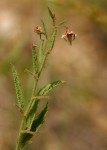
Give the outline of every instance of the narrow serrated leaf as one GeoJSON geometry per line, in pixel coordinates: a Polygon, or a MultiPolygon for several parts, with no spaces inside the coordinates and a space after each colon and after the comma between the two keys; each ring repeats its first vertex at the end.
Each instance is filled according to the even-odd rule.
{"type": "Polygon", "coordinates": [[[41,95],[45,95],[55,88],[56,87],[62,84],[63,83],[65,83],[65,81],[58,80],[56,81],[55,81],[42,88],[38,93],[39,97],[41,95]]]}
{"type": "Polygon", "coordinates": [[[38,64],[37,55],[36,46],[34,44],[32,47],[32,52],[33,64],[34,73],[37,73],[38,71],[38,64]]]}
{"type": "Polygon", "coordinates": [[[18,105],[19,108],[23,108],[24,106],[24,99],[23,92],[21,86],[21,84],[19,78],[18,73],[15,66],[12,64],[11,65],[12,72],[14,80],[14,81],[16,92],[17,97],[18,105]]]}
{"type": "Polygon", "coordinates": [[[38,130],[40,126],[44,123],[46,115],[48,111],[48,103],[46,103],[46,105],[39,115],[38,116],[33,122],[31,129],[32,132],[34,132],[38,130]]]}
{"type": "Polygon", "coordinates": [[[43,28],[43,29],[46,39],[48,39],[48,37],[45,24],[43,20],[41,20],[43,28]]]}
{"type": "MultiPolygon", "coordinates": [[[[35,133],[36,132],[37,132],[41,125],[44,123],[46,115],[48,111],[48,102],[45,107],[38,116],[39,117],[35,118],[31,127],[31,130],[30,131],[35,133]]],[[[23,148],[26,143],[27,142],[31,139],[33,135],[29,133],[23,133],[23,135],[21,139],[21,148],[23,148]]]]}
{"type": "Polygon", "coordinates": [[[31,127],[35,117],[35,113],[36,113],[38,106],[39,102],[38,98],[36,101],[36,97],[34,101],[35,102],[33,102],[29,113],[26,120],[26,124],[27,128],[31,129],[31,127]]]}
{"type": "Polygon", "coordinates": [[[65,24],[67,22],[65,21],[62,22],[57,25],[60,26],[61,26],[65,24]]]}
{"type": "Polygon", "coordinates": [[[43,62],[44,58],[44,53],[43,48],[44,40],[42,40],[40,44],[38,57],[39,68],[39,70],[43,62]]]}
{"type": "Polygon", "coordinates": [[[50,15],[50,16],[53,20],[55,18],[55,14],[53,13],[49,7],[48,6],[48,11],[50,15]]]}
{"type": "Polygon", "coordinates": [[[49,41],[48,49],[49,53],[53,48],[55,41],[57,33],[57,28],[55,28],[54,31],[53,31],[49,41]]]}

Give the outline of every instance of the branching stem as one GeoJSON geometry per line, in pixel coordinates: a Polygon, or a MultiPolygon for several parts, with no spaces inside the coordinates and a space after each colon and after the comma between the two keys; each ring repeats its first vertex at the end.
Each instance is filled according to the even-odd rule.
{"type": "MultiPolygon", "coordinates": [[[[22,133],[23,134],[27,132],[32,133],[32,132],[26,130],[25,127],[27,117],[30,111],[32,105],[34,101],[34,98],[36,98],[36,91],[37,87],[40,77],[41,74],[47,59],[47,58],[51,51],[52,51],[54,42],[53,41],[52,47],[47,48],[47,50],[45,54],[45,56],[40,69],[38,73],[37,75],[36,73],[36,78],[33,79],[35,79],[34,88],[33,89],[31,98],[24,113],[20,127],[18,139],[17,143],[16,150],[21,150],[22,149],[20,143],[22,137],[22,133]]],[[[54,28],[52,32],[52,34],[56,31],[56,27],[54,25],[54,28]]],[[[28,72],[33,75],[33,73],[28,70],[25,70],[28,72]]],[[[51,42],[50,40],[49,42],[51,42]]]]}

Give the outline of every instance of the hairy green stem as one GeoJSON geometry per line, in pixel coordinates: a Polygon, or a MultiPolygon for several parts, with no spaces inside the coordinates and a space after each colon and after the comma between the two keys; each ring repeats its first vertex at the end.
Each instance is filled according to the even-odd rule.
{"type": "Polygon", "coordinates": [[[39,78],[35,80],[35,84],[33,89],[32,96],[29,102],[24,114],[22,121],[20,126],[18,139],[17,143],[16,150],[21,150],[20,146],[21,146],[19,142],[20,142],[21,138],[21,133],[22,135],[21,131],[24,130],[24,126],[26,121],[26,119],[31,107],[34,100],[32,98],[33,96],[34,98],[37,86],[39,79],[40,76],[44,65],[47,57],[49,55],[45,55],[45,58],[40,71],[38,77],[39,78]]]}
{"type": "Polygon", "coordinates": [[[20,142],[22,133],[20,132],[25,129],[24,128],[24,127],[26,120],[27,116],[31,107],[33,101],[32,97],[35,96],[36,89],[39,79],[40,78],[38,78],[35,83],[32,94],[31,100],[29,102],[27,107],[23,116],[23,119],[22,119],[19,131],[18,142],[17,140],[16,150],[21,150],[21,149],[20,146],[21,148],[20,142]]]}

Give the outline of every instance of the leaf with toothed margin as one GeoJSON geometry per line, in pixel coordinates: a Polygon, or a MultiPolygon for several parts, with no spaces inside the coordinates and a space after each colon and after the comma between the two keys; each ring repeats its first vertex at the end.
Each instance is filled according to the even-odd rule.
{"type": "Polygon", "coordinates": [[[60,26],[64,26],[66,22],[67,21],[64,21],[58,24],[59,28],[60,26]]]}
{"type": "Polygon", "coordinates": [[[53,49],[56,37],[57,33],[57,29],[56,27],[53,31],[49,41],[48,48],[49,52],[53,49]]]}
{"type": "Polygon", "coordinates": [[[44,32],[46,39],[48,39],[48,37],[45,24],[43,20],[41,20],[44,32]]]}
{"type": "Polygon", "coordinates": [[[45,55],[44,54],[44,50],[43,46],[44,44],[44,40],[41,40],[41,41],[38,54],[38,62],[39,68],[40,70],[41,66],[43,63],[45,55]]]}
{"type": "Polygon", "coordinates": [[[56,80],[58,81],[55,81],[47,85],[41,89],[38,93],[39,97],[41,95],[45,95],[55,88],[56,87],[66,82],[61,80],[60,80],[56,80]]]}
{"type": "Polygon", "coordinates": [[[35,118],[35,114],[36,114],[38,108],[39,100],[35,98],[33,104],[32,102],[31,108],[26,119],[26,127],[30,129],[31,129],[32,124],[35,118]]]}
{"type": "Polygon", "coordinates": [[[36,48],[37,48],[34,44],[32,47],[32,52],[33,64],[34,73],[37,73],[38,71],[38,66],[37,53],[36,48]]]}
{"type": "Polygon", "coordinates": [[[24,106],[24,98],[22,89],[21,84],[20,82],[18,73],[15,66],[11,63],[11,68],[14,80],[15,88],[17,97],[18,105],[19,108],[23,108],[24,106]]]}
{"type": "Polygon", "coordinates": [[[48,11],[50,15],[50,16],[52,19],[52,21],[55,17],[55,14],[53,13],[49,7],[48,6],[48,11]]]}

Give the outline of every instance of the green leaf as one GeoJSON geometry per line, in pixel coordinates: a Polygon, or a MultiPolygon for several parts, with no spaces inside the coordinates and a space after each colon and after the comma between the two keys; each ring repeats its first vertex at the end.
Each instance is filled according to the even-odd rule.
{"type": "Polygon", "coordinates": [[[54,45],[57,33],[57,28],[55,28],[54,31],[53,31],[49,41],[48,49],[50,53],[51,49],[52,50],[54,45]]]}
{"type": "Polygon", "coordinates": [[[40,46],[39,49],[38,59],[39,65],[39,69],[40,69],[44,59],[44,53],[43,48],[44,40],[41,40],[40,46]]]}
{"type": "Polygon", "coordinates": [[[31,127],[35,117],[35,114],[37,110],[39,102],[39,100],[34,100],[34,102],[33,102],[29,113],[26,120],[26,124],[27,128],[31,129],[31,127]]]}
{"type": "MultiPolygon", "coordinates": [[[[46,115],[48,111],[48,103],[47,103],[43,110],[41,112],[38,116],[39,117],[35,118],[31,127],[31,130],[29,131],[33,132],[37,132],[41,125],[44,123],[46,115]]],[[[25,145],[27,141],[29,141],[32,137],[33,135],[29,133],[23,133],[23,135],[21,139],[21,148],[25,145]]]]}
{"type": "Polygon", "coordinates": [[[43,20],[41,20],[44,32],[46,39],[48,39],[47,31],[46,30],[45,24],[43,20]]]}
{"type": "Polygon", "coordinates": [[[58,26],[62,26],[65,25],[66,21],[64,21],[59,24],[58,25],[58,26]]]}
{"type": "Polygon", "coordinates": [[[24,106],[24,99],[23,92],[21,86],[21,85],[18,74],[16,68],[12,63],[11,66],[12,72],[14,80],[14,81],[16,92],[18,102],[18,106],[19,108],[23,108],[24,106]]]}
{"type": "Polygon", "coordinates": [[[53,13],[49,7],[48,6],[48,11],[50,15],[50,16],[52,19],[52,21],[55,17],[55,14],[53,13]]]}
{"type": "Polygon", "coordinates": [[[33,65],[34,73],[37,73],[38,71],[38,62],[37,57],[36,46],[34,44],[32,47],[32,53],[33,61],[33,65]]]}
{"type": "Polygon", "coordinates": [[[48,111],[48,104],[47,102],[45,107],[38,116],[33,122],[31,129],[31,131],[35,132],[36,131],[40,128],[40,126],[44,123],[46,115],[48,111]]]}
{"type": "Polygon", "coordinates": [[[55,88],[56,87],[62,84],[63,83],[65,83],[65,81],[64,81],[59,80],[55,81],[42,88],[38,93],[37,95],[42,96],[40,95],[45,95],[55,88]]]}

